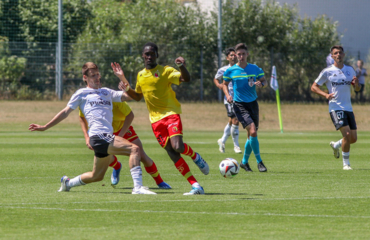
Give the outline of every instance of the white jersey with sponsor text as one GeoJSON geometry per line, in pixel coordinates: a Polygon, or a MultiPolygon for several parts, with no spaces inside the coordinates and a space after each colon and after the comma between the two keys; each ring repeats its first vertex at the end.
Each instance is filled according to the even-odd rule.
{"type": "Polygon", "coordinates": [[[83,88],[76,91],[72,96],[67,105],[69,107],[73,109],[79,107],[82,112],[87,120],[89,129],[88,133],[90,137],[94,135],[97,135],[105,133],[113,134],[112,119],[113,118],[112,109],[113,107],[112,102],[121,102],[122,91],[117,91],[107,88],[94,89],[92,88],[83,88]]]}
{"type": "Polygon", "coordinates": [[[318,85],[322,86],[324,83],[327,86],[329,93],[334,93],[334,98],[329,101],[329,112],[339,110],[347,111],[352,112],[351,97],[351,83],[354,76],[356,76],[355,70],[351,66],[345,65],[341,70],[333,65],[331,65],[323,70],[315,81],[318,85]]]}
{"type": "MultiPolygon", "coordinates": [[[[231,67],[230,63],[229,65],[224,66],[219,69],[218,70],[216,74],[215,79],[220,80],[218,81],[223,81],[223,75],[226,70],[230,67],[231,67]]],[[[229,92],[229,94],[233,97],[234,95],[233,86],[231,80],[228,86],[229,92]]],[[[224,98],[224,104],[229,104],[226,99],[226,95],[224,98]]]]}

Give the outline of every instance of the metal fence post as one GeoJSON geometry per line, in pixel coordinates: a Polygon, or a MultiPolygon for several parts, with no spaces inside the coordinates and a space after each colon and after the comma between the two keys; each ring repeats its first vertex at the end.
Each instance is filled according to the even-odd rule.
{"type": "Polygon", "coordinates": [[[62,0],[58,0],[58,41],[56,51],[57,51],[56,58],[56,94],[59,100],[62,100],[63,96],[63,25],[62,20],[63,16],[62,9],[62,0]]]}
{"type": "Polygon", "coordinates": [[[200,101],[203,101],[203,49],[201,46],[200,53],[200,101]]]}

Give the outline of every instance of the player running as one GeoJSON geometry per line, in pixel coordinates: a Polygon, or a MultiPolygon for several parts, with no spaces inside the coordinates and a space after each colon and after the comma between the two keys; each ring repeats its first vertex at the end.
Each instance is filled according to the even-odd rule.
{"type": "Polygon", "coordinates": [[[267,84],[265,79],[263,70],[256,65],[247,62],[247,58],[249,54],[247,46],[243,43],[235,45],[236,56],[237,54],[238,63],[226,70],[223,76],[223,90],[228,102],[233,104],[235,114],[242,126],[247,130],[248,138],[245,145],[245,149],[242,161],[240,167],[247,171],[252,171],[248,162],[250,154],[253,151],[257,161],[257,167],[260,172],[266,172],[267,170],[262,161],[260,154],[257,132],[259,123],[259,109],[257,99],[256,87],[262,88],[266,86],[267,84]],[[233,84],[234,96],[231,96],[228,86],[230,82],[233,84]]]}
{"type": "Polygon", "coordinates": [[[330,142],[330,145],[333,150],[334,157],[339,159],[340,155],[339,149],[342,148],[343,170],[352,170],[349,160],[350,150],[350,144],[357,142],[357,127],[351,103],[351,84],[355,86],[355,91],[359,91],[361,88],[355,70],[350,66],[344,64],[344,60],[345,54],[342,46],[336,45],[331,48],[331,55],[334,60],[334,64],[322,70],[320,74],[313,84],[312,83],[311,91],[326,98],[329,102],[329,113],[336,130],[340,130],[343,138],[336,142],[330,142]],[[329,93],[324,92],[319,88],[325,83],[329,93]]]}
{"type": "Polygon", "coordinates": [[[178,170],[188,181],[192,186],[192,190],[188,193],[184,193],[184,195],[204,194],[204,190],[200,185],[192,174],[188,165],[180,155],[183,154],[191,157],[194,162],[206,176],[209,172],[209,166],[198,153],[194,152],[190,146],[183,142],[181,117],[180,119],[181,106],[176,98],[176,94],[171,87],[172,83],[178,85],[182,82],[190,82],[190,75],[185,66],[185,61],[182,57],[178,57],[175,62],[180,69],[180,72],[169,66],[162,66],[157,64],[158,52],[158,48],[156,44],[150,42],[144,45],[142,55],[144,62],[145,68],[137,74],[137,82],[135,90],[131,89],[119,64],[115,63],[110,64],[116,76],[120,78],[127,86],[127,94],[135,100],[139,101],[144,97],[148,109],[153,131],[159,143],[166,151],[178,170]]]}
{"type": "MultiPolygon", "coordinates": [[[[163,181],[157,169],[156,165],[152,159],[146,154],[144,150],[141,142],[133,127],[131,125],[134,118],[134,115],[129,105],[125,102],[113,102],[113,120],[112,124],[113,128],[113,134],[121,137],[138,146],[140,150],[141,161],[144,165],[146,172],[152,176],[159,188],[164,189],[171,189],[170,185],[163,181]]],[[[113,171],[111,177],[111,182],[113,186],[118,185],[120,178],[120,173],[122,165],[117,159],[117,157],[113,155],[114,161],[108,166],[113,167],[113,171]]],[[[79,112],[80,119],[80,123],[86,142],[87,147],[92,150],[90,143],[88,132],[88,125],[85,117],[81,110],[79,112]]]]}
{"type": "Polygon", "coordinates": [[[131,99],[121,91],[117,91],[107,88],[100,88],[101,85],[100,80],[101,76],[97,65],[91,62],[86,62],[82,68],[83,80],[87,86],[78,90],[73,94],[66,107],[62,110],[50,121],[46,125],[30,124],[29,131],[44,131],[54,126],[67,117],[75,109],[79,107],[85,116],[89,126],[89,144],[95,151],[93,170],[82,174],[72,179],[64,175],[61,179],[61,187],[58,192],[71,190],[71,188],[103,180],[105,174],[108,167],[113,161],[112,155],[124,155],[129,156],[129,163],[131,175],[134,182],[134,186],[132,194],[157,194],[143,187],[142,180],[142,171],[140,165],[141,156],[139,147],[125,139],[121,137],[113,135],[112,118],[112,102],[121,102],[131,99]]]}
{"type": "MultiPolygon", "coordinates": [[[[219,151],[224,154],[225,150],[225,144],[229,136],[231,135],[234,143],[234,149],[235,153],[242,153],[239,144],[239,122],[235,115],[232,104],[228,102],[225,95],[224,102],[229,119],[228,123],[225,127],[223,136],[217,142],[219,146],[219,151]]],[[[219,89],[223,90],[223,84],[218,81],[223,81],[223,75],[226,70],[237,62],[237,59],[234,48],[228,48],[225,53],[226,55],[226,59],[228,60],[229,64],[219,69],[218,70],[214,79],[214,83],[219,89]]],[[[230,95],[233,96],[233,87],[231,81],[228,86],[230,95]]]]}

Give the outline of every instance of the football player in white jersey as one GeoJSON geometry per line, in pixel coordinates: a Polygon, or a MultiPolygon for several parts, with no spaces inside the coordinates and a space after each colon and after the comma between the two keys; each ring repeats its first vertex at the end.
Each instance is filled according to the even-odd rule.
{"type": "MultiPolygon", "coordinates": [[[[226,108],[227,114],[229,118],[228,124],[225,126],[223,135],[217,142],[219,146],[219,151],[224,154],[225,150],[225,144],[229,136],[231,135],[234,143],[234,149],[235,153],[242,153],[239,144],[239,123],[233,110],[233,105],[227,102],[226,98],[224,98],[224,104],[226,108]]],[[[231,48],[226,49],[225,53],[226,55],[226,59],[228,60],[229,64],[219,69],[216,74],[214,80],[215,86],[222,90],[223,90],[223,85],[222,83],[223,79],[223,75],[226,70],[237,63],[237,58],[235,53],[235,49],[231,47],[231,48]]],[[[230,94],[233,95],[233,87],[231,81],[229,85],[228,84],[230,94]]]]}
{"type": "Polygon", "coordinates": [[[343,167],[344,170],[352,170],[349,160],[350,150],[350,144],[357,142],[357,128],[354,114],[352,109],[351,100],[351,85],[354,85],[355,91],[359,91],[361,87],[353,67],[344,64],[344,60],[345,54],[342,46],[336,45],[331,48],[331,55],[334,60],[334,64],[324,69],[320,74],[311,87],[311,91],[326,98],[329,102],[329,112],[333,123],[336,129],[341,131],[343,138],[336,142],[330,142],[330,146],[332,147],[335,159],[340,157],[340,148],[342,149],[343,167]],[[327,93],[318,88],[325,83],[329,92],[327,93]]]}
{"type": "Polygon", "coordinates": [[[138,146],[121,137],[113,135],[112,118],[113,118],[112,109],[112,102],[119,102],[132,99],[127,94],[122,91],[117,91],[107,88],[101,88],[100,78],[101,78],[97,65],[91,62],[88,62],[83,65],[82,70],[83,80],[87,86],[76,91],[69,101],[66,107],[62,110],[51,120],[46,125],[30,124],[29,131],[44,131],[56,125],[64,119],[75,109],[79,107],[83,113],[89,125],[89,130],[90,144],[95,153],[94,160],[93,170],[82,174],[70,180],[67,176],[62,176],[59,192],[68,191],[73,187],[75,187],[103,180],[105,174],[109,165],[114,161],[113,155],[124,155],[129,156],[129,164],[130,170],[134,183],[132,194],[156,194],[143,187],[142,180],[142,171],[140,165],[140,150],[138,146]]]}

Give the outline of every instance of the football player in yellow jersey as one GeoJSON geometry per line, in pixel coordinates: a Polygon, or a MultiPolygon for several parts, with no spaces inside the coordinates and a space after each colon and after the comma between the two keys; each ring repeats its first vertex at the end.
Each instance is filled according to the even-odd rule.
{"type": "Polygon", "coordinates": [[[192,190],[184,195],[204,194],[204,190],[197,181],[190,171],[189,166],[181,156],[183,154],[191,157],[194,162],[206,176],[209,172],[209,166],[198,153],[194,152],[190,146],[183,142],[182,131],[182,125],[180,117],[181,107],[171,86],[173,84],[179,85],[181,82],[190,82],[190,75],[185,66],[185,61],[182,57],[178,57],[175,61],[180,70],[180,72],[173,68],[168,66],[162,66],[157,64],[158,52],[158,48],[156,44],[150,42],[144,45],[142,55],[144,62],[145,68],[138,73],[136,88],[135,90],[131,89],[119,64],[114,62],[111,65],[115,75],[125,84],[127,94],[136,101],[140,101],[144,97],[148,109],[153,131],[159,143],[166,151],[178,170],[188,181],[192,186],[192,190]]]}
{"type": "MultiPolygon", "coordinates": [[[[141,157],[141,161],[144,165],[146,172],[152,176],[159,188],[164,189],[171,189],[171,186],[165,182],[162,179],[153,160],[146,154],[144,150],[141,142],[133,127],[131,125],[134,118],[134,114],[129,106],[126,102],[115,102],[112,109],[113,115],[113,120],[112,124],[114,133],[114,135],[122,137],[132,143],[138,146],[140,153],[141,157]]],[[[117,185],[119,181],[119,177],[122,165],[113,154],[114,160],[109,166],[114,168],[111,176],[111,180],[112,186],[117,185]]],[[[80,109],[79,114],[80,118],[80,123],[86,142],[87,147],[92,150],[88,133],[88,125],[84,115],[80,109]]]]}

